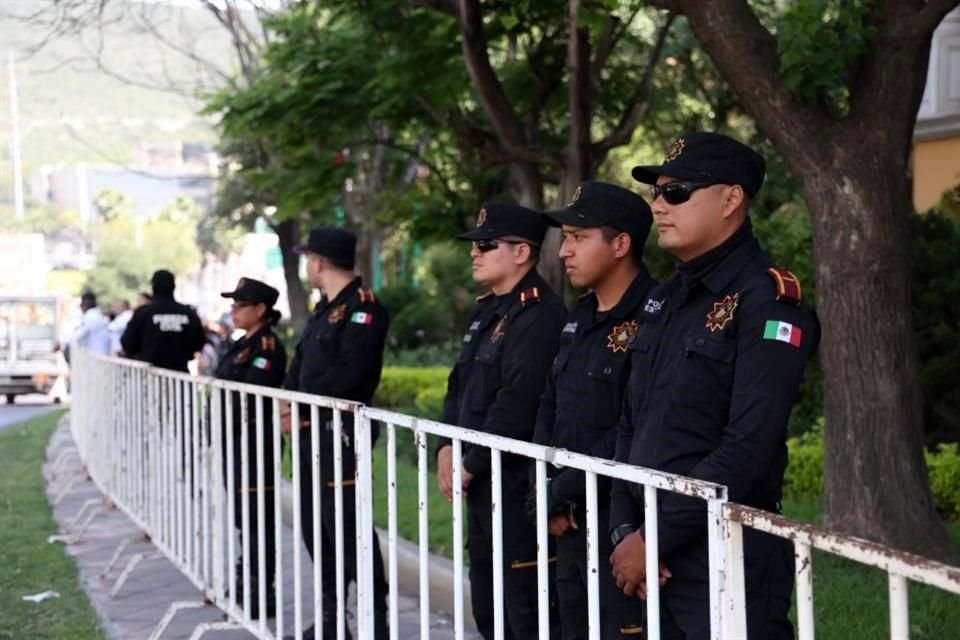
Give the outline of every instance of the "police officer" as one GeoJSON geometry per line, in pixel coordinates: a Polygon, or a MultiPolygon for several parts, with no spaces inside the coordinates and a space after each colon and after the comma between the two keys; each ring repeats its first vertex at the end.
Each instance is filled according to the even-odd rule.
{"type": "MultiPolygon", "coordinates": [[[[476,228],[457,237],[472,242],[473,279],[490,291],[479,298],[469,319],[458,360],[450,373],[443,411],[443,422],[529,442],[532,437],[538,402],[556,349],[565,313],[564,305],[535,269],[546,227],[536,212],[513,204],[487,204],[480,210],[476,228]]],[[[536,536],[524,513],[524,500],[529,485],[526,459],[504,454],[502,487],[503,537],[505,626],[506,638],[533,638],[538,632],[537,601],[536,536]]],[[[462,464],[463,489],[467,492],[469,553],[472,607],[477,628],[485,639],[494,638],[493,543],[491,506],[490,449],[465,445],[463,459],[453,461],[451,442],[442,439],[437,455],[439,489],[451,501],[453,494],[453,464],[462,464]]]]}
{"type": "MultiPolygon", "coordinates": [[[[543,214],[549,225],[562,226],[564,239],[559,252],[572,285],[589,289],[568,316],[560,337],[560,346],[540,402],[534,442],[607,459],[614,457],[619,412],[630,371],[627,344],[636,332],[637,319],[655,282],[642,263],[643,248],[652,222],[650,208],[638,194],[614,185],[592,181],[581,184],[567,208],[543,214]]],[[[557,470],[551,466],[547,489],[550,532],[557,537],[556,583],[563,640],[585,640],[588,636],[585,489],[584,473],[574,469],[557,470]]],[[[600,536],[600,578],[601,638],[636,638],[642,633],[644,614],[642,603],[619,592],[607,561],[612,550],[605,536],[600,536]]],[[[610,482],[600,477],[598,487],[598,524],[602,531],[608,530],[610,482]]],[[[535,491],[528,496],[528,513],[535,517],[535,491]]]]}
{"type": "Polygon", "coordinates": [[[173,274],[166,270],[158,270],[152,275],[153,301],[135,310],[121,338],[121,346],[126,357],[148,362],[155,366],[182,372],[187,372],[187,364],[204,345],[205,337],[202,325],[196,313],[191,307],[179,303],[174,299],[175,279],[173,274]]]}
{"type": "MultiPolygon", "coordinates": [[[[287,389],[350,400],[369,404],[381,378],[385,342],[389,321],[387,312],[354,271],[356,236],[347,230],[319,227],[311,232],[307,243],[294,249],[307,257],[307,279],[324,293],[303,331],[284,383],[287,389]]],[[[335,539],[337,522],[335,515],[332,411],[320,410],[321,559],[323,570],[323,638],[336,637],[335,539]]],[[[355,498],[353,481],[355,461],[352,414],[343,413],[343,497],[344,567],[347,581],[356,580],[356,543],[355,498]]],[[[311,557],[316,561],[313,537],[311,456],[302,454],[299,467],[302,537],[311,557]]],[[[376,532],[373,536],[375,638],[387,638],[387,586],[376,532]]],[[[301,451],[311,451],[311,437],[309,428],[300,428],[301,451]]],[[[311,640],[316,631],[311,626],[302,637],[311,640]]],[[[309,415],[304,407],[300,412],[301,420],[309,415]]],[[[289,425],[289,410],[285,410],[285,419],[289,425]]]]}
{"type": "MultiPolygon", "coordinates": [[[[756,242],[747,212],[763,181],[766,164],[755,151],[727,137],[711,133],[691,133],[674,141],[662,165],[637,167],[632,172],[638,181],[652,185],[652,210],[659,233],[659,245],[678,258],[677,273],[652,292],[631,347],[632,369],[617,446],[617,460],[726,485],[730,501],[778,513],[787,458],[786,426],[806,365],[819,343],[819,325],[813,312],[802,300],[800,283],[788,270],[775,268],[756,242]]],[[[659,570],[661,584],[661,619],[663,638],[709,638],[708,553],[705,502],[661,490],[658,507],[660,568],[645,567],[643,487],[615,481],[611,513],[612,571],[625,594],[645,596],[645,575],[647,570],[659,570]]],[[[789,541],[752,529],[744,530],[748,632],[751,638],[793,638],[793,629],[787,617],[793,585],[793,552],[789,541]]]]}
{"type": "MultiPolygon", "coordinates": [[[[233,392],[232,414],[226,427],[233,430],[233,487],[235,494],[235,525],[243,535],[242,500],[249,504],[250,618],[259,618],[259,564],[257,495],[262,492],[265,499],[265,554],[262,559],[265,568],[267,601],[267,614],[271,616],[275,613],[275,493],[272,479],[274,466],[272,409],[269,399],[261,398],[263,423],[263,461],[258,460],[256,445],[257,440],[256,399],[249,395],[247,401],[247,432],[248,444],[246,457],[247,483],[243,483],[242,429],[243,419],[240,392],[233,392]],[[258,485],[258,471],[262,467],[265,471],[266,484],[258,485]]],[[[282,385],[287,361],[284,346],[272,329],[280,319],[280,313],[274,307],[278,297],[278,290],[253,278],[240,278],[234,291],[221,293],[222,297],[233,299],[231,311],[234,327],[246,332],[225,354],[216,369],[215,378],[276,388],[282,385]]],[[[242,563],[238,559],[235,590],[237,603],[243,603],[243,582],[242,563]]],[[[226,431],[222,436],[226,448],[226,431]]]]}

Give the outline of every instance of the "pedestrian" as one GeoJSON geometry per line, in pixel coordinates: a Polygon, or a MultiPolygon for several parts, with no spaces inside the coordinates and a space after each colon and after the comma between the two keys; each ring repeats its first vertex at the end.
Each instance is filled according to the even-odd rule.
{"type": "MultiPolygon", "coordinates": [[[[548,224],[562,228],[563,240],[559,253],[572,286],[588,289],[568,316],[560,337],[560,346],[539,405],[534,442],[606,459],[614,458],[620,406],[631,368],[626,346],[637,330],[639,316],[655,283],[641,260],[652,219],[649,205],[639,195],[616,185],[590,181],[581,184],[567,208],[543,214],[548,224]]],[[[549,531],[557,537],[556,583],[563,640],[586,640],[588,636],[586,492],[583,471],[550,467],[547,487],[549,531]]],[[[603,640],[640,637],[645,616],[642,602],[619,591],[610,571],[608,559],[612,551],[607,536],[599,536],[599,576],[600,636],[603,640]]],[[[610,500],[610,479],[600,476],[597,489],[598,525],[601,531],[608,531],[610,500]]],[[[528,496],[528,512],[536,518],[536,491],[528,496]]]]}
{"type": "MultiPolygon", "coordinates": [[[[267,397],[258,398],[247,393],[247,442],[245,466],[243,452],[243,418],[241,392],[232,391],[232,411],[221,434],[224,452],[228,443],[226,429],[232,429],[233,464],[234,524],[240,530],[241,550],[244,537],[249,537],[249,567],[250,619],[259,619],[259,586],[263,586],[266,592],[266,615],[272,617],[275,613],[275,525],[276,494],[273,479],[274,462],[272,401],[267,397]],[[262,492],[264,496],[264,555],[260,557],[258,535],[259,517],[257,509],[258,497],[262,492]],[[257,402],[261,405],[263,452],[262,461],[257,454],[257,402]],[[245,499],[249,508],[248,529],[243,530],[242,503],[245,499]],[[265,484],[258,483],[258,469],[264,469],[265,484]],[[244,467],[247,471],[247,481],[243,481],[244,467]]],[[[282,315],[274,308],[279,292],[274,288],[253,278],[240,278],[234,291],[221,293],[222,297],[233,299],[231,311],[234,327],[245,332],[232,346],[217,366],[215,373],[217,379],[239,382],[278,389],[282,384],[287,362],[284,346],[273,330],[282,315]]],[[[234,591],[238,604],[243,605],[245,580],[242,558],[238,558],[234,591]]]]}
{"type": "MultiPolygon", "coordinates": [[[[459,357],[450,374],[443,409],[443,422],[500,436],[531,442],[539,398],[556,351],[566,311],[561,300],[535,269],[546,228],[538,213],[518,205],[491,203],[480,209],[476,228],[457,237],[471,242],[473,280],[489,291],[478,299],[463,337],[459,357]]],[[[504,535],[501,540],[504,566],[493,566],[492,498],[489,448],[464,444],[462,460],[454,460],[451,441],[442,438],[437,451],[437,477],[440,491],[450,501],[453,497],[453,464],[462,465],[462,488],[466,493],[472,610],[478,631],[487,640],[494,638],[493,571],[503,571],[505,638],[532,638],[538,635],[537,536],[525,513],[525,497],[529,488],[527,458],[507,454],[502,457],[502,506],[504,535]]],[[[555,598],[551,598],[551,637],[559,637],[555,598]]]]}
{"type": "Polygon", "coordinates": [[[91,292],[82,293],[80,306],[82,313],[81,321],[70,341],[71,349],[81,348],[93,353],[101,355],[111,355],[111,339],[107,321],[103,314],[98,307],[96,296],[91,292]]]}
{"type": "MultiPolygon", "coordinates": [[[[284,384],[287,389],[369,404],[380,381],[389,319],[386,310],[355,272],[356,236],[349,231],[333,228],[318,228],[311,232],[307,243],[294,249],[306,257],[306,272],[311,285],[321,290],[323,295],[304,328],[284,384]]],[[[314,562],[319,560],[322,570],[323,638],[336,637],[335,541],[338,524],[335,511],[332,410],[319,411],[320,429],[320,550],[314,549],[313,518],[312,457],[306,452],[300,458],[299,473],[302,538],[314,562]]],[[[344,568],[347,582],[356,581],[356,551],[355,488],[351,479],[343,482],[343,508],[344,568]]],[[[377,535],[373,531],[374,605],[374,638],[387,639],[387,585],[377,535]]],[[[344,411],[342,478],[349,479],[355,476],[354,416],[344,411]]],[[[308,411],[305,407],[300,413],[299,437],[301,452],[311,451],[311,431],[308,411]]],[[[290,430],[290,408],[283,409],[286,430],[290,430]]],[[[316,632],[312,625],[303,635],[304,639],[313,640],[316,632]]]]}
{"type": "Polygon", "coordinates": [[[121,338],[133,314],[129,301],[124,298],[115,302],[112,309],[114,316],[109,323],[109,329],[111,336],[111,355],[119,355],[122,351],[122,347],[120,343],[121,338]]]}
{"type": "Polygon", "coordinates": [[[202,325],[194,309],[174,300],[175,279],[171,271],[157,270],[152,277],[153,301],[136,309],[121,337],[121,344],[125,356],[150,363],[155,366],[187,373],[189,361],[202,349],[205,339],[202,325]]]}
{"type": "MultiPolygon", "coordinates": [[[[800,283],[788,270],[775,268],[754,237],[748,210],[764,180],[765,162],[754,150],[730,138],[712,133],[691,133],[673,142],[662,165],[634,167],[633,177],[651,186],[653,218],[659,232],[658,244],[678,259],[677,273],[651,293],[630,346],[632,372],[619,429],[617,460],[727,486],[729,500],[778,514],[787,459],[786,426],[807,363],[818,347],[820,332],[815,313],[803,302],[800,283]]],[[[695,640],[710,638],[707,520],[705,501],[665,491],[658,491],[659,568],[647,568],[645,562],[643,486],[615,480],[611,508],[612,572],[624,594],[645,597],[647,570],[659,571],[662,637],[695,640]]],[[[794,555],[790,541],[753,529],[744,528],[748,637],[774,640],[794,637],[789,617],[794,574],[794,555]]]]}

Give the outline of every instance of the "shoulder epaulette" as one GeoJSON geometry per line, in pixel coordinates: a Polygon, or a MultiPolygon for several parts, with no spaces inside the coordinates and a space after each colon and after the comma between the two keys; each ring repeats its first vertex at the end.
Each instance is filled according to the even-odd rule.
{"type": "Polygon", "coordinates": [[[359,298],[361,303],[370,303],[375,302],[376,298],[372,290],[366,288],[360,287],[358,291],[359,298]]]}
{"type": "Polygon", "coordinates": [[[270,352],[274,351],[276,347],[275,342],[275,338],[272,336],[261,336],[261,350],[263,351],[270,352]]]}
{"type": "Polygon", "coordinates": [[[780,268],[770,268],[766,271],[774,281],[776,289],[776,300],[795,305],[799,305],[802,299],[802,289],[799,281],[793,273],[786,269],[780,268]]]}
{"type": "Polygon", "coordinates": [[[520,300],[521,304],[525,306],[526,304],[539,301],[541,297],[540,290],[536,287],[532,287],[525,290],[520,293],[520,300]]]}
{"type": "Polygon", "coordinates": [[[590,297],[594,295],[595,292],[592,289],[587,291],[578,297],[577,300],[578,303],[585,300],[590,297]]]}
{"type": "Polygon", "coordinates": [[[482,302],[494,296],[494,291],[490,291],[486,293],[476,297],[475,301],[478,303],[482,302]]]}

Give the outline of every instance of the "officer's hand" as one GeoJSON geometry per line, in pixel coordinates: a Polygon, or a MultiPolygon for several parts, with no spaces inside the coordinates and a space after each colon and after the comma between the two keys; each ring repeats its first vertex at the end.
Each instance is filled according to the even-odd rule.
{"type": "Polygon", "coordinates": [[[452,446],[448,445],[441,448],[437,454],[437,477],[438,487],[441,493],[451,503],[453,499],[453,450],[452,446]]]}
{"type": "MultiPolygon", "coordinates": [[[[672,577],[672,574],[666,566],[665,562],[661,561],[659,564],[659,577],[658,582],[661,589],[665,586],[668,579],[672,577]]],[[[645,600],[647,597],[647,591],[646,580],[644,583],[637,588],[637,596],[641,599],[645,600]]]]}
{"type": "Polygon", "coordinates": [[[645,542],[639,532],[635,531],[626,536],[617,546],[611,555],[610,560],[612,567],[612,574],[616,581],[618,588],[622,590],[625,595],[632,596],[645,597],[645,593],[640,590],[645,582],[646,567],[645,542]]]}
{"type": "Polygon", "coordinates": [[[465,466],[462,466],[462,490],[466,493],[469,486],[471,482],[474,477],[474,474],[470,473],[465,466]]]}
{"type": "Polygon", "coordinates": [[[565,534],[571,527],[571,517],[566,513],[559,513],[550,517],[548,521],[548,530],[551,535],[559,537],[565,534]]]}
{"type": "Polygon", "coordinates": [[[280,424],[281,432],[288,434],[291,432],[291,412],[290,403],[287,401],[280,401],[280,424]]]}

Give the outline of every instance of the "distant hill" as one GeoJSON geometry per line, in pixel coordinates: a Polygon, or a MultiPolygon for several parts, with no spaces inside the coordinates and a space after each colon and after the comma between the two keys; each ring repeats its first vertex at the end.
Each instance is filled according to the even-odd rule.
{"type": "Polygon", "coordinates": [[[55,38],[32,54],[26,53],[44,40],[50,30],[42,25],[25,23],[10,16],[25,16],[51,5],[53,0],[0,0],[0,175],[0,201],[11,200],[10,121],[7,63],[7,50],[18,53],[17,70],[22,149],[25,176],[38,164],[81,161],[95,163],[128,163],[138,142],[172,140],[213,143],[215,136],[209,122],[197,115],[202,103],[197,97],[146,88],[172,86],[188,94],[204,87],[211,91],[224,81],[177,50],[186,51],[230,74],[235,58],[226,32],[205,9],[191,8],[179,2],[132,2],[128,0],[110,0],[102,35],[92,26],[80,35],[55,38]],[[142,86],[125,82],[97,68],[94,58],[98,50],[107,69],[142,86]]]}

